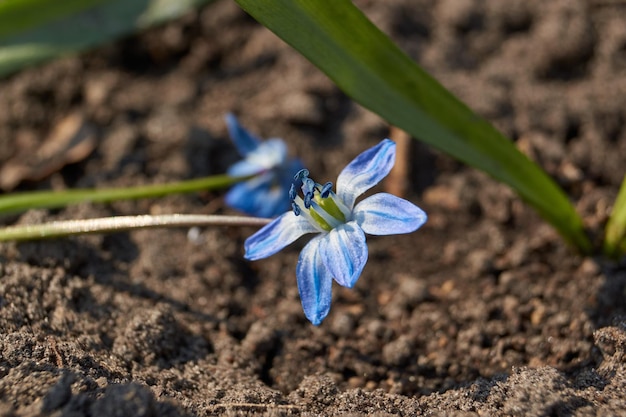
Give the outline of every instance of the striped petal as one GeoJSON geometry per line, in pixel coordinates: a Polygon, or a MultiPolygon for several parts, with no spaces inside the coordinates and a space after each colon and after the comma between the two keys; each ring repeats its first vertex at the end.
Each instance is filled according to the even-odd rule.
{"type": "Polygon", "coordinates": [[[295,215],[291,210],[280,216],[247,239],[244,244],[245,252],[244,257],[249,260],[256,260],[265,258],[274,254],[295,241],[304,234],[318,232],[304,217],[295,215]]]}
{"type": "Polygon", "coordinates": [[[360,275],[366,263],[368,256],[368,248],[366,242],[365,235],[356,222],[352,221],[341,225],[333,229],[326,235],[322,237],[320,247],[324,263],[336,281],[341,285],[350,288],[354,286],[360,275]]]}
{"type": "Polygon", "coordinates": [[[337,194],[347,207],[353,209],[356,198],[377,184],[389,173],[395,162],[395,143],[389,139],[385,139],[376,146],[367,150],[359,155],[347,166],[341,172],[337,180],[337,194]]]}
{"type": "Polygon", "coordinates": [[[414,231],[421,227],[427,220],[427,216],[425,212],[415,205],[408,201],[386,193],[380,193],[369,197],[360,202],[353,210],[353,218],[363,230],[366,233],[374,235],[388,235],[409,233],[414,231]]]}
{"type": "Polygon", "coordinates": [[[325,267],[320,249],[320,243],[324,240],[324,236],[318,236],[310,241],[304,248],[300,255],[296,270],[297,282],[300,295],[301,301],[305,315],[314,325],[318,326],[328,314],[331,306],[332,290],[332,276],[329,270],[325,267]]]}

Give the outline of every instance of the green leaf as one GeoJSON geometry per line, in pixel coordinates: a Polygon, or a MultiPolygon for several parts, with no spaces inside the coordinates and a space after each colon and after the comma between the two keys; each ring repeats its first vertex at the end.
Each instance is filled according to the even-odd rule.
{"type": "Polygon", "coordinates": [[[107,0],[64,0],[60,1],[40,0],[4,0],[0,2],[0,39],[7,36],[19,33],[31,28],[68,15],[74,14],[104,2],[107,0]]]}
{"type": "Polygon", "coordinates": [[[616,258],[626,253],[626,176],[625,176],[621,186],[605,229],[604,251],[606,255],[616,258]]]}
{"type": "Polygon", "coordinates": [[[157,197],[178,193],[186,193],[224,188],[251,177],[234,177],[227,175],[217,175],[213,176],[165,184],[157,184],[125,188],[85,189],[74,189],[62,191],[43,191],[16,193],[0,196],[0,214],[9,214],[36,208],[57,208],[86,201],[97,202],[109,202],[113,201],[157,197]]]}
{"type": "Polygon", "coordinates": [[[583,228],[582,222],[565,194],[546,173],[515,148],[513,143],[496,130],[490,123],[479,117],[419,67],[376,27],[349,0],[234,0],[247,12],[297,50],[329,76],[344,92],[362,105],[424,142],[466,163],[482,170],[510,186],[560,232],[564,239],[584,252],[588,252],[591,246],[583,228]]]}
{"type": "Polygon", "coordinates": [[[0,0],[0,78],[26,66],[38,63],[44,60],[79,51],[111,40],[132,32],[179,16],[191,9],[211,2],[212,0],[64,0],[57,1],[44,0],[0,0]]]}

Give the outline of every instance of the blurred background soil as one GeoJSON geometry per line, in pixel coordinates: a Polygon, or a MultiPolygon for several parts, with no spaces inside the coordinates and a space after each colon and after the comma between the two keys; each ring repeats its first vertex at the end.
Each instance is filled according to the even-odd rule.
{"type": "MultiPolygon", "coordinates": [[[[251,263],[243,261],[243,242],[255,229],[152,230],[0,246],[0,416],[58,416],[507,415],[529,416],[626,415],[626,268],[578,255],[510,191],[490,178],[414,141],[408,153],[410,169],[405,196],[429,212],[429,222],[415,234],[368,239],[371,257],[355,289],[334,288],[332,312],[319,328],[304,319],[296,287],[295,266],[302,242],[266,260],[251,263]]],[[[221,173],[238,157],[226,134],[223,114],[234,111],[247,128],[264,137],[283,137],[320,183],[333,179],[351,158],[390,134],[388,125],[347,98],[324,75],[229,1],[221,0],[176,22],[75,57],[69,57],[0,81],[0,185],[5,191],[127,186],[180,180],[221,173]]],[[[618,0],[359,0],[356,5],[430,73],[511,138],[564,187],[597,240],[626,169],[626,3],[618,0]]],[[[40,210],[1,219],[4,224],[148,213],[230,213],[218,191],[114,204],[84,204],[59,210],[40,210]]]]}

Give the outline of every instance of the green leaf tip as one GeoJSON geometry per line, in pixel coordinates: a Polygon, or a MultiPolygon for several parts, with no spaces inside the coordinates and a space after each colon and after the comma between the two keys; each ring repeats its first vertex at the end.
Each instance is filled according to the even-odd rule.
{"type": "Polygon", "coordinates": [[[626,176],[625,176],[619,191],[608,221],[605,230],[605,239],[603,249],[605,255],[614,258],[618,258],[626,253],[626,176]]]}

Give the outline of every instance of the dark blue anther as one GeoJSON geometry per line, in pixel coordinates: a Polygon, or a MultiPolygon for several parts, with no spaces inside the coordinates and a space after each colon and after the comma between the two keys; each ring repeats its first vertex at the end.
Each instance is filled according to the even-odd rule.
{"type": "Polygon", "coordinates": [[[304,178],[302,181],[302,187],[301,187],[303,194],[307,194],[312,193],[315,191],[315,182],[309,178],[304,178]]]}
{"type": "Polygon", "coordinates": [[[295,186],[296,185],[292,183],[289,192],[289,196],[290,200],[294,200],[297,194],[295,186]]]}
{"type": "Polygon", "coordinates": [[[304,204],[305,208],[309,209],[311,207],[311,203],[313,195],[314,195],[313,193],[309,193],[304,196],[304,204]]]}
{"type": "Polygon", "coordinates": [[[303,178],[301,183],[303,183],[301,188],[303,193],[303,197],[305,208],[309,209],[311,205],[311,201],[314,196],[315,188],[315,182],[309,178],[303,178]]]}
{"type": "Polygon", "coordinates": [[[327,198],[332,190],[332,184],[331,182],[327,182],[322,188],[320,192],[320,196],[323,198],[327,198]]]}
{"type": "Polygon", "coordinates": [[[306,169],[301,169],[295,174],[294,179],[295,180],[303,180],[303,179],[308,177],[309,175],[309,171],[306,169]]]}
{"type": "Polygon", "coordinates": [[[301,213],[300,207],[294,202],[292,202],[292,207],[293,211],[296,216],[299,216],[301,213]]]}

